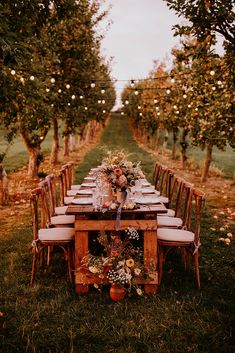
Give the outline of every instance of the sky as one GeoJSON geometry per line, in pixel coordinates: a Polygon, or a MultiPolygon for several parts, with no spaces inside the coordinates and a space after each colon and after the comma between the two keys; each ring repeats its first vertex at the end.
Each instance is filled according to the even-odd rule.
{"type": "MultiPolygon", "coordinates": [[[[146,78],[154,65],[154,60],[158,60],[162,61],[167,59],[170,66],[171,51],[179,42],[179,38],[173,36],[172,26],[178,23],[182,23],[182,19],[177,17],[172,9],[170,11],[163,0],[106,0],[103,5],[106,9],[110,4],[112,7],[109,12],[107,19],[103,21],[101,29],[105,28],[111,19],[112,22],[102,42],[102,52],[106,59],[112,57],[112,77],[120,81],[116,83],[117,94],[120,94],[123,87],[128,80],[146,78]]],[[[116,105],[121,105],[119,100],[116,105]]]]}

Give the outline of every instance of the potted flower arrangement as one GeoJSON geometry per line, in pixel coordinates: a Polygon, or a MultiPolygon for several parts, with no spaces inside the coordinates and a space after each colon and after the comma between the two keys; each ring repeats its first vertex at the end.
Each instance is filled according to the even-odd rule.
{"type": "Polygon", "coordinates": [[[140,162],[136,163],[131,162],[127,159],[127,155],[122,151],[114,152],[109,151],[106,157],[103,159],[99,173],[102,178],[111,185],[113,193],[115,194],[119,202],[125,200],[127,191],[130,187],[134,186],[136,181],[144,177],[143,173],[140,166],[140,162]]]}
{"type": "Polygon", "coordinates": [[[142,250],[134,245],[139,238],[138,232],[133,228],[127,228],[122,237],[120,232],[103,232],[99,234],[98,241],[103,247],[103,253],[99,256],[89,254],[82,259],[81,270],[82,272],[83,268],[89,277],[89,274],[97,276],[97,284],[94,284],[95,288],[99,289],[99,283],[111,283],[110,292],[110,296],[112,300],[117,301],[122,300],[127,292],[129,295],[134,292],[141,296],[142,291],[136,282],[139,280],[151,279],[143,263],[143,257],[142,250]]]}

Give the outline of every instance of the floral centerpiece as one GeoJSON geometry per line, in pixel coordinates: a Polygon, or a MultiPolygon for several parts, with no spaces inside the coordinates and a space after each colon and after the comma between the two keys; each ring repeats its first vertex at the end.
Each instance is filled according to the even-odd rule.
{"type": "Polygon", "coordinates": [[[141,280],[151,279],[143,263],[143,254],[140,247],[135,247],[134,244],[139,238],[138,232],[133,228],[128,228],[125,232],[124,236],[122,237],[120,232],[113,232],[109,233],[105,232],[101,232],[98,237],[98,241],[103,247],[104,251],[102,255],[97,256],[89,254],[83,258],[80,270],[97,276],[97,282],[94,286],[99,290],[99,282],[110,283],[111,287],[115,285],[123,287],[129,294],[134,290],[138,295],[142,295],[142,290],[137,284],[138,279],[141,280]]]}
{"type": "Polygon", "coordinates": [[[140,166],[140,162],[136,163],[131,162],[127,159],[127,155],[122,151],[116,152],[111,152],[111,150],[103,160],[100,170],[100,174],[103,179],[110,184],[114,193],[116,193],[119,191],[125,191],[129,188],[135,185],[135,181],[145,177],[142,171],[140,166]]]}

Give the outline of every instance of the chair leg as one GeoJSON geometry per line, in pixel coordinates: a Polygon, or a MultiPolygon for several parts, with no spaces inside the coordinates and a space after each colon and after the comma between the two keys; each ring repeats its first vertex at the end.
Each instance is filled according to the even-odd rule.
{"type": "Polygon", "coordinates": [[[67,262],[68,274],[70,283],[72,283],[72,272],[71,263],[72,259],[71,254],[71,250],[70,245],[68,245],[67,252],[67,262]]]}
{"type": "Polygon", "coordinates": [[[160,285],[162,278],[163,274],[164,258],[163,248],[162,246],[158,246],[158,284],[160,285]]]}
{"type": "Polygon", "coordinates": [[[34,281],[36,272],[36,263],[38,255],[37,256],[36,249],[34,249],[33,252],[32,268],[31,272],[30,285],[32,285],[34,281]]]}
{"type": "Polygon", "coordinates": [[[199,255],[198,250],[195,255],[194,253],[194,261],[195,271],[197,283],[199,290],[200,288],[200,280],[199,265],[199,255]]]}

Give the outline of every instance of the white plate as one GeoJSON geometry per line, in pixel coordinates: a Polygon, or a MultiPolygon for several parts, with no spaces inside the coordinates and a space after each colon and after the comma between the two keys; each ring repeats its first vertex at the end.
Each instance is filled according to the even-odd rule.
{"type": "Polygon", "coordinates": [[[93,198],[76,198],[78,199],[74,199],[72,202],[72,204],[85,205],[93,204],[94,200],[93,198]]]}
{"type": "Polygon", "coordinates": [[[82,187],[86,187],[91,188],[96,187],[96,183],[91,183],[93,182],[89,183],[82,183],[81,185],[82,187]]]}
{"type": "Polygon", "coordinates": [[[82,190],[79,190],[78,189],[77,194],[84,195],[92,195],[93,193],[94,192],[90,189],[80,189],[82,190]]]}
{"type": "Polygon", "coordinates": [[[94,181],[97,179],[95,177],[89,176],[87,177],[85,177],[84,180],[89,182],[90,181],[94,181]]]}
{"type": "Polygon", "coordinates": [[[154,194],[155,193],[155,189],[148,187],[146,188],[142,188],[141,191],[143,194],[154,194]]]}
{"type": "Polygon", "coordinates": [[[135,198],[134,201],[139,204],[156,204],[161,202],[158,197],[137,197],[139,198],[135,198]]]}
{"type": "Polygon", "coordinates": [[[152,185],[148,182],[143,182],[142,185],[143,188],[148,187],[149,187],[152,185]]]}

